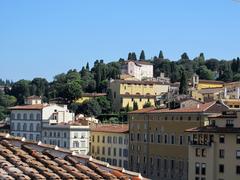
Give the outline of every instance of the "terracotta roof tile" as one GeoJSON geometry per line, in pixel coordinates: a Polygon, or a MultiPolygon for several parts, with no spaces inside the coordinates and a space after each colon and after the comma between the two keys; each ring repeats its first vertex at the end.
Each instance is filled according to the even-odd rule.
{"type": "Polygon", "coordinates": [[[53,146],[47,145],[38,145],[37,143],[28,141],[21,141],[21,138],[9,136],[6,137],[6,134],[0,133],[0,177],[6,179],[84,179],[88,180],[93,179],[97,179],[101,180],[106,179],[146,179],[142,178],[141,174],[135,172],[127,171],[122,168],[111,166],[110,167],[108,163],[93,159],[88,156],[74,155],[68,150],[64,151],[60,150],[55,150],[53,146]]]}
{"type": "Polygon", "coordinates": [[[32,105],[24,105],[11,107],[8,109],[13,110],[40,110],[44,108],[45,107],[50,106],[47,104],[36,104],[32,105]]]}
{"type": "Polygon", "coordinates": [[[95,125],[97,126],[91,128],[91,131],[98,132],[105,132],[120,133],[127,133],[129,132],[129,128],[128,124],[103,124],[99,125],[95,125]]]}

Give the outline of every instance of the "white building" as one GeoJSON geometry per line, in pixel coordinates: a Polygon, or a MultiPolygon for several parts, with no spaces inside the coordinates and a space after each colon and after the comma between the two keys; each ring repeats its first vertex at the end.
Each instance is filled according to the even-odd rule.
{"type": "Polygon", "coordinates": [[[122,64],[121,71],[122,74],[127,74],[132,76],[139,80],[141,80],[147,78],[153,78],[153,66],[150,62],[144,61],[136,61],[128,60],[130,61],[126,61],[122,64]]]}
{"type": "Polygon", "coordinates": [[[87,155],[89,152],[89,137],[90,131],[89,126],[83,126],[80,124],[68,123],[52,124],[44,123],[42,129],[42,140],[45,144],[49,144],[56,145],[60,147],[66,148],[75,152],[81,154],[87,155]]]}
{"type": "Polygon", "coordinates": [[[128,170],[128,153],[129,133],[129,129],[127,124],[103,124],[101,125],[97,125],[93,128],[91,128],[91,154],[93,157],[102,161],[105,161],[112,165],[116,166],[123,167],[128,170]]]}
{"type": "Polygon", "coordinates": [[[12,110],[11,111],[10,126],[10,134],[16,136],[24,137],[27,139],[37,141],[41,140],[47,143],[57,145],[60,147],[64,147],[75,151],[84,154],[88,154],[88,148],[89,140],[88,142],[89,132],[89,127],[87,126],[74,125],[73,122],[75,118],[74,113],[72,113],[68,110],[66,105],[48,104],[41,104],[41,98],[36,96],[31,96],[25,100],[26,105],[12,107],[8,109],[12,110]]]}

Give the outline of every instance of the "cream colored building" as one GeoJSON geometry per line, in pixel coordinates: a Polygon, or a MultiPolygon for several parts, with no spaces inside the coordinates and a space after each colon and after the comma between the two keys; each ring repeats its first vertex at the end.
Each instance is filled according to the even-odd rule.
{"type": "Polygon", "coordinates": [[[149,63],[151,62],[143,61],[138,61],[128,60],[123,62],[121,68],[121,73],[124,74],[130,75],[134,77],[139,80],[141,80],[145,78],[153,78],[153,64],[149,63]]]}
{"type": "Polygon", "coordinates": [[[185,131],[193,138],[189,146],[189,167],[188,178],[198,180],[236,180],[240,179],[240,116],[240,112],[236,111],[229,111],[215,117],[210,117],[206,124],[207,126],[192,128],[185,131]]]}
{"type": "Polygon", "coordinates": [[[112,165],[116,166],[123,167],[128,170],[128,152],[129,134],[129,130],[128,125],[124,124],[120,125],[121,124],[101,124],[103,125],[98,125],[93,128],[91,128],[91,154],[93,157],[102,161],[105,161],[112,165]]]}
{"type": "Polygon", "coordinates": [[[159,82],[151,81],[144,81],[124,80],[112,80],[110,83],[110,88],[112,95],[112,102],[113,110],[117,112],[121,110],[122,108],[126,108],[128,106],[133,109],[133,105],[135,101],[138,105],[138,109],[142,109],[145,103],[151,103],[151,105],[155,106],[156,98],[161,95],[165,93],[169,92],[170,85],[168,84],[164,84],[159,82]]]}
{"type": "Polygon", "coordinates": [[[227,109],[226,106],[218,102],[212,102],[210,103],[200,104],[190,107],[175,109],[163,109],[147,108],[131,112],[128,114],[130,139],[129,148],[129,166],[130,170],[134,170],[140,172],[145,176],[152,179],[156,179],[167,180],[171,179],[178,180],[186,180],[188,176],[188,143],[192,138],[185,133],[185,129],[195,127],[202,126],[209,115],[221,112],[227,109]]]}

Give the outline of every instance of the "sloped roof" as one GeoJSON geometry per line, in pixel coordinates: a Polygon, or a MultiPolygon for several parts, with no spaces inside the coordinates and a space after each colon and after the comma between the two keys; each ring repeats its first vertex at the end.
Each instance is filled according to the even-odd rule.
{"type": "Polygon", "coordinates": [[[219,102],[211,102],[207,103],[202,103],[204,104],[199,103],[198,105],[195,105],[191,107],[187,107],[174,109],[160,109],[152,108],[142,109],[130,112],[130,114],[141,113],[191,113],[208,112],[220,112],[228,109],[227,106],[224,105],[219,102]],[[209,108],[213,107],[212,108],[212,109],[209,108]],[[214,107],[215,106],[217,107],[214,107]]]}
{"type": "Polygon", "coordinates": [[[127,133],[129,132],[129,128],[128,124],[100,124],[96,125],[97,126],[91,128],[91,131],[98,132],[104,132],[119,133],[127,133]]]}
{"type": "Polygon", "coordinates": [[[38,144],[28,141],[23,141],[19,138],[8,136],[1,133],[0,136],[0,177],[6,179],[73,179],[97,179],[101,180],[106,179],[121,179],[125,180],[130,179],[142,179],[141,174],[125,170],[122,168],[111,166],[108,163],[96,160],[89,156],[76,155],[67,150],[55,147],[50,145],[38,144]]]}
{"type": "Polygon", "coordinates": [[[40,110],[44,108],[45,107],[50,106],[47,104],[35,104],[31,105],[24,105],[11,107],[8,109],[13,110],[40,110]]]}

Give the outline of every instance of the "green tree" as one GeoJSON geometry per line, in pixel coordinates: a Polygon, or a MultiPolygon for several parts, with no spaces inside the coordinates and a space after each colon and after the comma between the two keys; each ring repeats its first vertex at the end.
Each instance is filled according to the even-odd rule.
{"type": "Polygon", "coordinates": [[[133,110],[138,110],[138,104],[135,100],[133,103],[133,110]]]}
{"type": "Polygon", "coordinates": [[[132,58],[131,56],[132,59],[130,60],[137,60],[137,57],[135,52],[132,52],[132,58]]]}
{"type": "Polygon", "coordinates": [[[89,71],[90,69],[88,61],[86,65],[86,70],[89,71]]]}
{"type": "Polygon", "coordinates": [[[140,54],[140,60],[145,60],[145,53],[143,49],[140,54]]]}
{"type": "Polygon", "coordinates": [[[143,109],[144,108],[152,107],[152,106],[151,102],[147,102],[143,105],[143,109]]]}
{"type": "Polygon", "coordinates": [[[181,59],[185,60],[189,60],[189,58],[186,52],[185,52],[181,55],[181,59]]]}
{"type": "Polygon", "coordinates": [[[179,90],[179,94],[187,94],[188,88],[187,80],[186,75],[184,71],[183,70],[181,74],[180,85],[179,90]]]}
{"type": "Polygon", "coordinates": [[[48,81],[46,79],[42,78],[35,78],[31,81],[30,86],[30,91],[32,95],[42,96],[43,97],[48,95],[48,81]]]}
{"type": "Polygon", "coordinates": [[[91,100],[83,102],[83,103],[80,108],[80,112],[86,114],[84,115],[96,116],[100,115],[102,112],[101,108],[97,100],[93,99],[91,99],[91,100]]]}
{"type": "Polygon", "coordinates": [[[215,79],[214,78],[213,76],[214,76],[212,71],[208,69],[207,68],[204,64],[202,67],[201,65],[197,71],[197,75],[198,74],[200,79],[211,80],[215,79]]]}
{"type": "Polygon", "coordinates": [[[100,96],[102,97],[97,97],[96,99],[101,108],[102,113],[106,114],[111,112],[111,107],[110,100],[105,96],[100,96]]]}
{"type": "Polygon", "coordinates": [[[233,81],[240,81],[240,73],[238,73],[233,76],[233,81]]]}
{"type": "Polygon", "coordinates": [[[219,80],[221,80],[225,82],[231,82],[233,79],[233,73],[229,62],[224,61],[222,62],[223,66],[222,69],[222,73],[220,75],[219,80]]]}
{"type": "Polygon", "coordinates": [[[212,71],[218,71],[219,69],[219,61],[216,59],[210,59],[206,60],[205,64],[209,70],[210,69],[212,71]]]}
{"type": "Polygon", "coordinates": [[[17,81],[17,82],[13,84],[10,94],[11,95],[15,96],[17,98],[17,102],[18,104],[22,104],[24,103],[24,99],[29,96],[30,96],[30,81],[24,80],[21,80],[17,81]]]}

